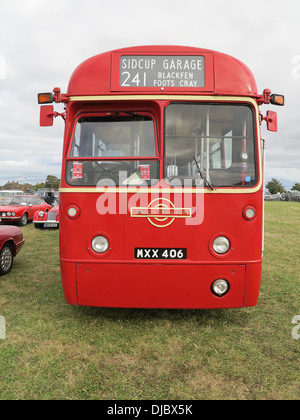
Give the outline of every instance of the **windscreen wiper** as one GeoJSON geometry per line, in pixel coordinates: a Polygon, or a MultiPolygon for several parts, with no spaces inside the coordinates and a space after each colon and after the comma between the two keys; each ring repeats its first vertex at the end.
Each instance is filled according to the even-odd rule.
{"type": "Polygon", "coordinates": [[[202,171],[201,170],[199,165],[195,157],[193,155],[193,158],[196,164],[197,168],[198,171],[201,177],[204,181],[210,188],[213,192],[214,189],[210,182],[208,180],[204,172],[202,171]]]}

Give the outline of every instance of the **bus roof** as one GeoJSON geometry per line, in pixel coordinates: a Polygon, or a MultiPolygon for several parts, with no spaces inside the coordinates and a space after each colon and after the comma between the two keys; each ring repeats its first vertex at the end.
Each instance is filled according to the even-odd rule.
{"type": "Polygon", "coordinates": [[[228,55],[215,51],[200,48],[177,46],[141,46],[115,50],[100,54],[90,58],[80,64],[72,74],[68,87],[67,96],[91,96],[117,94],[119,95],[131,93],[159,94],[163,93],[197,94],[247,96],[258,97],[256,82],[252,73],[248,67],[240,61],[228,55]],[[120,82],[121,65],[127,74],[134,75],[134,66],[132,65],[129,72],[130,64],[121,63],[121,57],[134,57],[137,70],[148,72],[151,65],[144,62],[148,56],[154,59],[160,56],[159,60],[164,71],[159,74],[167,80],[176,74],[173,72],[184,72],[187,79],[196,79],[191,68],[193,61],[202,56],[203,64],[203,83],[196,86],[186,85],[181,87],[168,85],[163,87],[154,85],[144,87],[132,84],[123,83],[123,87],[120,82]]]}

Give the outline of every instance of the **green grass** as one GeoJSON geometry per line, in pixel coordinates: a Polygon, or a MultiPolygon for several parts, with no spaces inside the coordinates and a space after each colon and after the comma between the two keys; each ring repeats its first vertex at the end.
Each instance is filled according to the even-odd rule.
{"type": "Polygon", "coordinates": [[[22,229],[27,242],[15,260],[12,272],[8,275],[0,278],[0,314],[6,318],[6,340],[0,340],[0,399],[127,399],[131,400],[146,399],[246,399],[299,399],[299,357],[300,341],[292,338],[292,318],[300,313],[299,301],[300,211],[300,203],[266,202],[265,253],[260,300],[257,307],[232,310],[137,310],[73,307],[65,303],[61,289],[57,231],[38,231],[30,224],[22,229]]]}

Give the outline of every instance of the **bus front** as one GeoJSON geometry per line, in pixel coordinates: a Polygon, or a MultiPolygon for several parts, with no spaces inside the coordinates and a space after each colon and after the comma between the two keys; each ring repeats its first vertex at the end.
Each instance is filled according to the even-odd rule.
{"type": "MultiPolygon", "coordinates": [[[[49,101],[64,102],[67,112],[61,116],[66,120],[60,195],[60,254],[63,289],[67,302],[76,305],[107,307],[174,308],[221,308],[255,306],[258,299],[261,275],[263,234],[263,165],[260,129],[261,120],[266,119],[271,130],[276,124],[275,112],[263,117],[259,111],[259,104],[280,102],[282,97],[265,90],[263,95],[258,95],[254,78],[248,68],[232,57],[216,52],[191,48],[154,46],[132,48],[101,54],[82,63],[72,75],[67,94],[62,96],[57,88],[49,101]]],[[[56,115],[48,104],[41,119],[46,123],[56,115]]]]}

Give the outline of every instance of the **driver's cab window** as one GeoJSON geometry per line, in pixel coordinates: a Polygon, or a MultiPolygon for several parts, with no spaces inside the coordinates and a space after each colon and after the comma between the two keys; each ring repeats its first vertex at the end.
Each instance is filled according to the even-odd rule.
{"type": "Polygon", "coordinates": [[[140,115],[133,113],[127,113],[132,115],[119,116],[117,112],[115,116],[87,117],[80,118],[77,122],[71,144],[69,156],[72,160],[67,163],[67,171],[66,176],[68,184],[83,185],[149,185],[150,181],[158,178],[158,154],[156,141],[154,120],[148,115],[140,115]],[[74,162],[74,158],[79,159],[74,162]]]}

